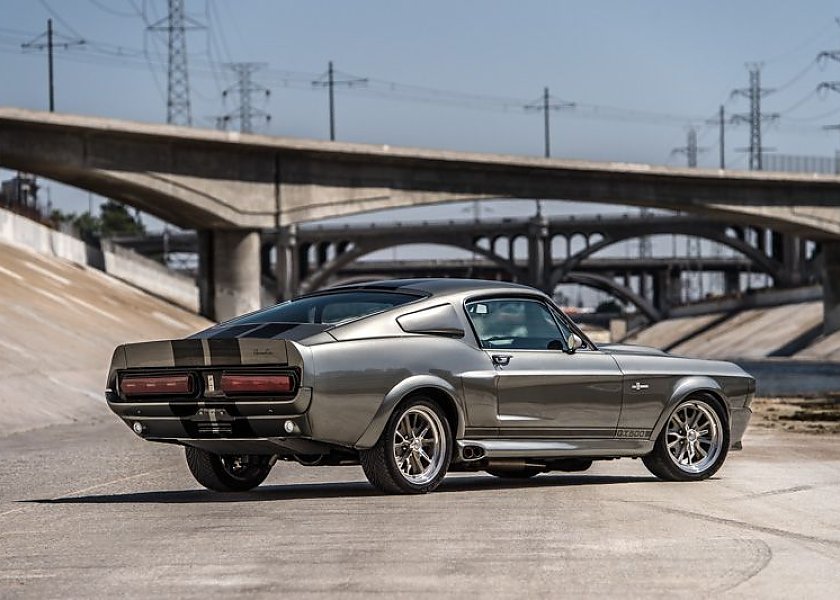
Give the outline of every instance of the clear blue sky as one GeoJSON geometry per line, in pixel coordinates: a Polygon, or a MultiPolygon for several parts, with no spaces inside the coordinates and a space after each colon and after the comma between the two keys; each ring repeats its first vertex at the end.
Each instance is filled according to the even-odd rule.
{"type": "MultiPolygon", "coordinates": [[[[807,3],[769,3],[755,0],[690,2],[658,1],[531,1],[503,2],[408,0],[369,1],[187,0],[187,12],[210,29],[189,33],[194,124],[212,127],[211,117],[234,107],[222,103],[219,91],[231,82],[220,63],[228,61],[261,61],[269,64],[264,82],[273,89],[265,108],[274,117],[266,133],[317,138],[327,137],[327,94],[308,85],[308,75],[321,73],[330,59],[344,72],[380,80],[515,99],[537,99],[546,84],[555,96],[582,104],[588,108],[552,113],[553,155],[563,157],[678,164],[685,158],[670,155],[672,147],[684,145],[688,118],[712,117],[722,102],[730,113],[747,111],[747,99],[730,100],[730,90],[747,85],[746,61],[764,61],[763,84],[783,88],[764,99],[767,111],[785,111],[779,124],[766,127],[765,143],[789,154],[834,155],[840,134],[820,131],[820,125],[840,121],[840,94],[814,95],[819,81],[840,79],[840,63],[815,64],[818,50],[840,48],[840,27],[835,23],[836,3],[814,0],[807,3]],[[300,73],[290,87],[283,86],[281,71],[300,73]],[[638,123],[633,110],[654,113],[638,123]],[[615,118],[597,118],[604,110],[615,118]]],[[[0,41],[0,104],[36,108],[46,107],[46,61],[43,53],[20,53],[19,41],[43,30],[51,10],[59,33],[89,39],[93,47],[57,53],[57,110],[151,121],[164,121],[165,44],[161,34],[147,33],[138,9],[149,22],[166,14],[166,0],[1,0],[0,41]],[[126,58],[102,56],[102,51],[117,53],[116,45],[125,48],[126,58]]],[[[375,97],[363,89],[338,90],[338,136],[341,140],[481,151],[540,155],[543,150],[541,117],[514,106],[506,111],[456,107],[375,97]]],[[[717,165],[717,130],[712,126],[700,127],[701,166],[717,165]]],[[[729,164],[744,167],[745,159],[733,148],[747,145],[746,126],[728,130],[729,164]]],[[[81,195],[59,191],[57,201],[87,205],[81,195]]]]}

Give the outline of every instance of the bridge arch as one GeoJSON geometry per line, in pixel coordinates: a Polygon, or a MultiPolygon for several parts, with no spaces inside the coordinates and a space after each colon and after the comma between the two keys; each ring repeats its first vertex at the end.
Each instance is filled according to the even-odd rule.
{"type": "MultiPolygon", "coordinates": [[[[781,277],[782,265],[778,262],[765,254],[759,249],[736,237],[727,235],[726,231],[717,231],[704,229],[698,230],[692,230],[687,228],[677,231],[667,232],[682,235],[689,235],[703,239],[717,242],[739,252],[754,263],[758,269],[777,280],[781,277]]],[[[577,270],[583,261],[598,252],[619,243],[643,237],[636,233],[622,233],[605,237],[573,254],[558,266],[552,269],[548,282],[552,287],[560,283],[567,274],[577,270]]],[[[663,232],[655,232],[650,235],[661,235],[663,232]]]]}
{"type": "MultiPolygon", "coordinates": [[[[617,298],[634,306],[651,321],[661,320],[661,314],[650,302],[639,294],[609,277],[593,273],[575,272],[566,275],[563,280],[552,285],[552,289],[561,283],[575,283],[604,291],[617,298]]],[[[383,243],[374,245],[354,246],[322,266],[300,283],[300,293],[312,292],[324,287],[328,280],[342,269],[366,255],[374,252],[404,245],[400,243],[383,243]]],[[[492,261],[509,274],[515,280],[522,276],[521,269],[511,261],[483,249],[478,249],[467,244],[451,243],[434,243],[438,245],[454,247],[477,253],[492,261]]],[[[368,281],[370,277],[362,274],[341,279],[336,285],[368,281]]]]}
{"type": "MultiPolygon", "coordinates": [[[[405,242],[384,241],[377,243],[354,245],[345,252],[336,256],[333,260],[326,262],[300,282],[299,288],[302,293],[307,293],[323,287],[330,278],[343,268],[368,254],[378,251],[410,244],[405,242]]],[[[463,242],[452,241],[448,242],[428,242],[435,245],[454,247],[478,254],[494,263],[511,275],[515,281],[520,280],[523,274],[521,269],[515,265],[512,259],[507,259],[489,250],[463,242]]],[[[412,244],[423,242],[410,242],[412,244]]]]}
{"type": "Polygon", "coordinates": [[[563,280],[552,285],[551,289],[563,283],[572,283],[600,290],[605,292],[616,298],[633,305],[646,317],[653,322],[661,320],[663,315],[655,308],[651,302],[630,288],[619,283],[606,275],[584,272],[572,272],[565,275],[563,280]]]}

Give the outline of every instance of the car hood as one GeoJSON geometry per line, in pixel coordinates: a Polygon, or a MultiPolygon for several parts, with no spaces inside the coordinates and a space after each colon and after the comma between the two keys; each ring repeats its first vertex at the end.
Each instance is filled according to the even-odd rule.
{"type": "Polygon", "coordinates": [[[317,335],[335,327],[333,324],[292,323],[277,322],[256,322],[252,323],[235,323],[229,324],[221,323],[192,335],[188,339],[235,338],[248,338],[281,339],[293,341],[302,341],[317,335]]]}
{"type": "Polygon", "coordinates": [[[623,344],[611,344],[602,344],[598,345],[598,349],[612,354],[631,355],[658,356],[672,356],[664,351],[659,349],[643,346],[623,344]]]}

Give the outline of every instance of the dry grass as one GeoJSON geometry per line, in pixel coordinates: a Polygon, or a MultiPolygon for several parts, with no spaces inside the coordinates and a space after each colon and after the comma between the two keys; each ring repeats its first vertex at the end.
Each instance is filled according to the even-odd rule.
{"type": "Polygon", "coordinates": [[[831,395],[826,397],[810,398],[756,398],[752,404],[753,414],[750,427],[757,427],[802,433],[817,434],[840,434],[840,395],[831,395]]]}

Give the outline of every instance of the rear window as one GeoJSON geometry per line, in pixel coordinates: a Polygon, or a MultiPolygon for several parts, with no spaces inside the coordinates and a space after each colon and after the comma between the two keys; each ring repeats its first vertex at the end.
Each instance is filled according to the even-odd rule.
{"type": "Polygon", "coordinates": [[[335,324],[356,319],[399,306],[418,299],[418,296],[399,293],[372,291],[347,291],[302,298],[287,302],[228,321],[228,325],[234,325],[238,323],[265,323],[274,322],[328,324],[335,324]]]}

